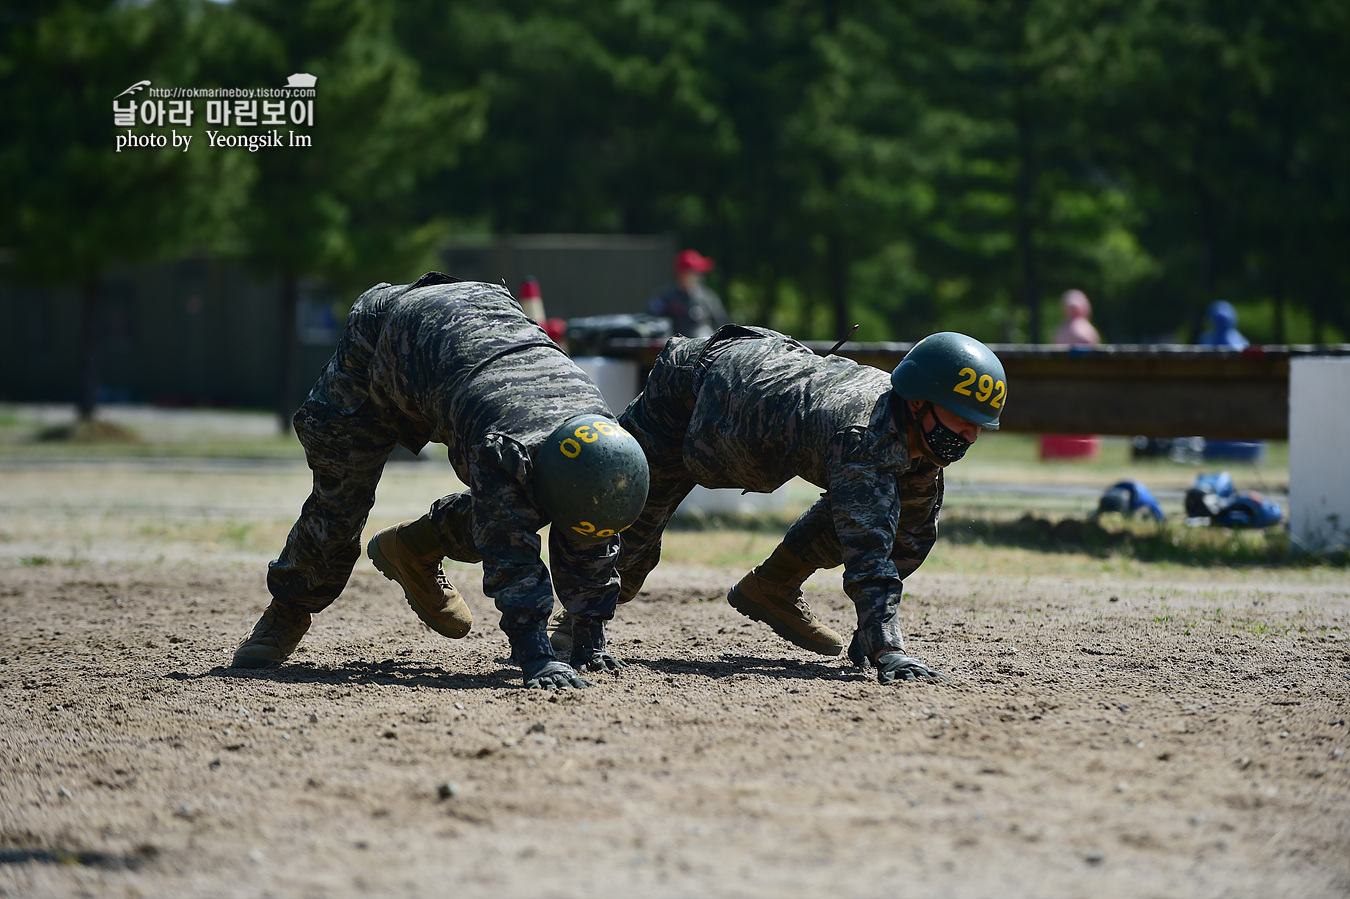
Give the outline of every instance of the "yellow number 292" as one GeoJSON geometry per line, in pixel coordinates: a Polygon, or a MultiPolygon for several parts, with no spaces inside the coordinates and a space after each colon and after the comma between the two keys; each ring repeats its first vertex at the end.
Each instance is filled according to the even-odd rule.
{"type": "Polygon", "coordinates": [[[978,402],[987,403],[994,409],[1001,409],[1006,393],[1006,384],[1001,380],[996,380],[987,374],[980,375],[972,368],[966,367],[959,370],[958,375],[961,379],[953,388],[953,392],[966,396],[973,396],[978,402]],[[971,386],[975,385],[975,389],[972,393],[971,386]]]}

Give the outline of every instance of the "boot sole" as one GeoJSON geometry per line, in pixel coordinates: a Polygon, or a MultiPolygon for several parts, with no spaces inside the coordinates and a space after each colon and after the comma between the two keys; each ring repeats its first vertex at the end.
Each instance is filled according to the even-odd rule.
{"type": "Polygon", "coordinates": [[[388,579],[398,584],[403,591],[407,604],[424,624],[439,635],[452,639],[461,639],[471,631],[471,625],[458,632],[448,629],[440,622],[426,611],[402,582],[398,569],[379,548],[378,535],[370,540],[367,547],[368,556],[378,571],[388,579]]]}
{"type": "Polygon", "coordinates": [[[767,625],[780,637],[804,649],[826,656],[839,656],[844,648],[842,644],[815,641],[797,632],[775,617],[764,612],[761,605],[752,601],[737,587],[733,587],[727,596],[728,603],[737,611],[744,616],[767,625]]]}

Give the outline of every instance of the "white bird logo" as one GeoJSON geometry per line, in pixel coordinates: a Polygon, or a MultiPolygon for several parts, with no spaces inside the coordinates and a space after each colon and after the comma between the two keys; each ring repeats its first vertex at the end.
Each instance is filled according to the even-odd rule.
{"type": "Polygon", "coordinates": [[[148,80],[142,80],[132,85],[115,97],[114,100],[130,93],[134,93],[150,85],[152,81],[148,80]]]}

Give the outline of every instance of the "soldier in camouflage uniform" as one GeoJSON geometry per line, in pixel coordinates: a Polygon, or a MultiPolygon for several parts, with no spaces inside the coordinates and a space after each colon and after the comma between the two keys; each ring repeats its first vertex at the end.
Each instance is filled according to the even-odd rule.
{"type": "MultiPolygon", "coordinates": [[[[826,490],[792,526],[770,557],[733,587],[727,599],[741,613],[770,625],[779,635],[804,648],[830,656],[842,652],[843,639],[813,614],[802,596],[801,585],[814,571],[844,565],[844,588],[857,610],[857,627],[848,654],[859,667],[877,666],[881,683],[938,676],[922,663],[906,654],[897,616],[905,578],[919,567],[934,544],[943,491],[942,468],[961,457],[983,428],[996,429],[1006,389],[1002,366],[986,346],[963,335],[942,333],[920,341],[892,375],[838,356],[820,357],[793,339],[769,330],[727,325],[707,339],[673,338],[661,353],[642,392],[620,416],[620,424],[637,438],[648,457],[652,485],[639,520],[623,534],[619,565],[623,602],[633,598],[659,559],[662,531],[692,486],[771,492],[796,475],[826,490]]],[[[567,645],[569,619],[564,610],[552,623],[554,645],[567,645]]]]}
{"type": "MultiPolygon", "coordinates": [[[[494,599],[516,663],[522,666],[527,687],[589,686],[573,667],[556,660],[545,630],[555,588],[564,606],[585,624],[572,663],[591,670],[610,669],[620,664],[604,650],[603,623],[612,616],[619,589],[616,531],[635,517],[646,491],[646,467],[635,441],[628,462],[640,468],[641,496],[627,496],[632,514],[596,539],[568,539],[567,528],[556,526],[550,531],[551,576],[540,557],[539,529],[563,513],[539,503],[535,474],[537,455],[563,425],[580,415],[606,433],[620,434],[598,388],[522,310],[504,287],[457,280],[433,271],[411,285],[377,284],[356,301],[335,354],[293,421],[314,475],[313,488],[279,558],[269,565],[267,583],[273,602],[233,656],[236,667],[260,667],[287,659],[307,630],[312,615],[328,607],[343,590],[360,551],[360,538],[385,461],[398,442],[416,453],[431,441],[447,444],[454,472],[472,490],[438,500],[426,517],[382,530],[370,541],[369,553],[377,568],[402,586],[410,605],[423,621],[444,636],[462,637],[472,624],[469,609],[440,569],[442,556],[483,564],[484,592],[494,599]]],[[[582,434],[599,437],[583,425],[582,434]]]]}

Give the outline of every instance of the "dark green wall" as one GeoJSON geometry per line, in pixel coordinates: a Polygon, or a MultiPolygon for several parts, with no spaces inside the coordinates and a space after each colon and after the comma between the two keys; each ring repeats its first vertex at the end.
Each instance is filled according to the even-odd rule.
{"type": "MultiPolygon", "coordinates": [[[[237,264],[201,258],[114,272],[103,280],[100,331],[103,337],[98,401],[273,408],[280,356],[279,283],[253,278],[237,264]]],[[[459,278],[505,282],[515,292],[526,274],[539,278],[549,316],[563,317],[643,311],[652,293],[668,278],[675,247],[672,238],[585,235],[541,235],[457,245],[446,253],[446,268],[459,278]]],[[[34,288],[7,282],[0,267],[0,317],[10,334],[9,349],[0,355],[0,401],[74,403],[77,394],[80,303],[75,290],[34,288]]],[[[330,313],[343,314],[355,297],[338,297],[311,285],[302,285],[299,353],[296,362],[297,407],[331,354],[341,322],[330,313]],[[314,327],[329,312],[328,328],[314,327]]],[[[390,272],[390,280],[414,277],[416,273],[390,272]]]]}

